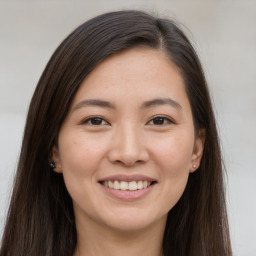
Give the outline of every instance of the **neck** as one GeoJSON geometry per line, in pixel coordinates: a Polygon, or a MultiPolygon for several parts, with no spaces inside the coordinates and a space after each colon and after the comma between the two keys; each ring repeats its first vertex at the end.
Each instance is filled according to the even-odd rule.
{"type": "Polygon", "coordinates": [[[100,255],[109,256],[126,256],[130,255],[137,256],[145,255],[150,256],[163,256],[162,248],[162,244],[164,231],[166,220],[162,220],[149,227],[142,229],[144,230],[128,231],[123,231],[110,229],[109,227],[101,227],[97,227],[90,225],[86,225],[86,227],[77,223],[77,233],[78,241],[76,251],[74,256],[96,256],[100,255]]]}

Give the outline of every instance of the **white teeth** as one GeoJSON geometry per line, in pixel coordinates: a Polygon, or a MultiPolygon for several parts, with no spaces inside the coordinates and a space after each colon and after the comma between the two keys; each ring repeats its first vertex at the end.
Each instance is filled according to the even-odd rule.
{"type": "Polygon", "coordinates": [[[118,181],[114,181],[114,189],[120,189],[120,183],[118,181]]]}
{"type": "Polygon", "coordinates": [[[134,181],[130,182],[129,183],[129,190],[137,190],[137,183],[134,181]]]}
{"type": "Polygon", "coordinates": [[[137,184],[138,189],[143,189],[143,181],[139,181],[137,184]]]}
{"type": "Polygon", "coordinates": [[[129,182],[123,181],[105,181],[104,180],[103,185],[112,189],[119,190],[127,190],[131,191],[144,189],[150,186],[151,182],[147,181],[133,181],[129,182]]]}
{"type": "Polygon", "coordinates": [[[144,181],[143,184],[143,188],[147,188],[148,184],[148,181],[144,181]]]}
{"type": "Polygon", "coordinates": [[[123,181],[121,181],[120,184],[120,189],[123,190],[127,190],[129,186],[129,184],[127,182],[123,181]]]}
{"type": "Polygon", "coordinates": [[[112,181],[108,181],[108,187],[110,188],[114,188],[114,183],[112,181]]]}

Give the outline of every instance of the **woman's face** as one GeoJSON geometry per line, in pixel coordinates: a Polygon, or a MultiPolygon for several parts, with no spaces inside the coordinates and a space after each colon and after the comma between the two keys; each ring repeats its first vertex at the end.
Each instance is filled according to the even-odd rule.
{"type": "Polygon", "coordinates": [[[203,139],[195,135],[190,105],[185,90],[183,80],[176,66],[170,62],[162,51],[142,48],[135,48],[111,57],[105,60],[100,64],[86,77],[74,98],[69,112],[60,130],[58,141],[58,147],[53,147],[53,159],[57,167],[63,174],[65,183],[68,191],[73,200],[74,210],[77,223],[82,222],[93,225],[124,231],[128,231],[145,228],[158,223],[165,223],[168,211],[177,203],[185,188],[189,173],[196,170],[193,165],[199,166],[203,148],[203,139]]]}

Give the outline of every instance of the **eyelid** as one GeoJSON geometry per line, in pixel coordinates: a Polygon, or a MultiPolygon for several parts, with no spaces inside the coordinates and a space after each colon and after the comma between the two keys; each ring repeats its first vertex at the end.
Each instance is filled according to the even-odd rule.
{"type": "Polygon", "coordinates": [[[89,123],[92,119],[97,118],[101,119],[102,121],[106,123],[107,124],[103,124],[97,125],[90,124],[88,125],[95,126],[100,126],[109,125],[110,123],[104,118],[98,115],[93,115],[95,116],[90,116],[83,119],[80,123],[80,124],[84,125],[89,123]]]}
{"type": "MultiPolygon", "coordinates": [[[[164,115],[156,115],[152,117],[151,118],[146,124],[149,125],[161,126],[166,125],[166,123],[160,124],[159,125],[155,124],[150,124],[154,119],[159,118],[163,118],[166,122],[167,120],[167,124],[176,124],[176,123],[173,119],[168,116],[164,115]]],[[[88,125],[95,126],[101,126],[110,125],[110,123],[104,118],[99,115],[93,115],[95,116],[90,116],[83,119],[80,123],[80,124],[84,125],[89,123],[92,119],[97,118],[101,119],[106,124],[93,125],[95,124],[90,124],[88,125]]]]}
{"type": "Polygon", "coordinates": [[[151,122],[155,119],[158,118],[162,118],[168,121],[168,124],[176,124],[176,123],[173,119],[168,116],[164,115],[155,115],[157,116],[153,116],[147,123],[147,124],[151,125],[160,126],[167,125],[165,124],[158,125],[154,124],[149,124],[151,122]]]}

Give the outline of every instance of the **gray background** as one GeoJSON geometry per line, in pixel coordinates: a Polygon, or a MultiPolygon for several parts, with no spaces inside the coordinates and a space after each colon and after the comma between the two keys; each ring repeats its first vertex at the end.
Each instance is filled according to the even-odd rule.
{"type": "Polygon", "coordinates": [[[14,173],[20,148],[24,124],[29,102],[38,80],[50,56],[61,41],[77,26],[89,18],[106,11],[135,8],[149,11],[159,15],[173,18],[185,24],[185,31],[196,47],[203,64],[214,101],[228,176],[227,181],[227,197],[233,248],[235,256],[256,256],[256,182],[255,164],[256,152],[256,119],[255,115],[256,105],[256,1],[242,0],[217,0],[213,1],[205,0],[200,1],[186,0],[175,1],[169,0],[106,1],[84,1],[80,0],[66,1],[26,0],[14,1],[10,0],[6,1],[0,0],[0,237],[2,232],[14,173]]]}

